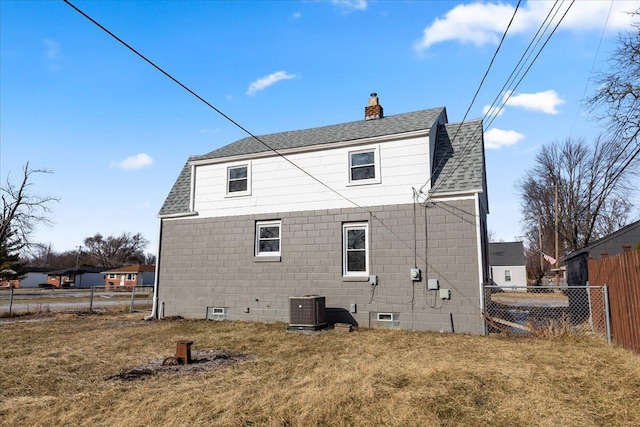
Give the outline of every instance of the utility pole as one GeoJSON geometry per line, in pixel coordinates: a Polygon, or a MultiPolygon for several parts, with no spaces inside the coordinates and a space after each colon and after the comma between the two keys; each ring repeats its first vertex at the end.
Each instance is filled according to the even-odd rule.
{"type": "Polygon", "coordinates": [[[556,181],[555,186],[555,243],[555,255],[556,263],[555,280],[556,286],[559,286],[559,259],[558,236],[558,184],[556,181]]]}
{"type": "Polygon", "coordinates": [[[542,252],[542,242],[541,221],[541,216],[539,213],[538,218],[538,234],[539,242],[540,261],[541,275],[545,274],[544,273],[543,255],[542,252]]]}
{"type": "Polygon", "coordinates": [[[82,246],[78,246],[78,251],[76,259],[76,270],[79,266],[79,260],[81,252],[81,250],[82,246]]]}

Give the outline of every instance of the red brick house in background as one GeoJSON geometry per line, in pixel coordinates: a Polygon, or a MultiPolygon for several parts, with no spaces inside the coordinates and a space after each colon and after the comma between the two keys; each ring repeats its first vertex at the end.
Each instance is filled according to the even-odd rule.
{"type": "Polygon", "coordinates": [[[136,286],[148,285],[150,286],[154,284],[155,278],[155,266],[137,264],[109,270],[101,272],[105,275],[105,289],[122,288],[132,288],[136,286]]]}

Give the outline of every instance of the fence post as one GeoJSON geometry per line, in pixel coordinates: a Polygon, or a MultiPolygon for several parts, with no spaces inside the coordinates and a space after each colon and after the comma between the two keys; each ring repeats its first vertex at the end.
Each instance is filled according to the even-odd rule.
{"type": "Polygon", "coordinates": [[[9,310],[9,315],[11,318],[12,314],[12,308],[14,296],[14,289],[15,288],[11,287],[10,299],[9,310]]]}
{"type": "Polygon", "coordinates": [[[94,291],[95,287],[93,286],[91,286],[90,291],[90,304],[89,311],[92,312],[93,310],[93,303],[94,291]]]}
{"type": "Polygon", "coordinates": [[[603,286],[605,309],[606,330],[607,340],[608,344],[611,344],[612,341],[611,330],[610,311],[608,293],[608,288],[606,284],[603,285],[603,286]]]}
{"type": "Polygon", "coordinates": [[[130,313],[134,311],[134,304],[135,292],[136,288],[135,285],[132,289],[131,293],[130,308],[130,313]]]}

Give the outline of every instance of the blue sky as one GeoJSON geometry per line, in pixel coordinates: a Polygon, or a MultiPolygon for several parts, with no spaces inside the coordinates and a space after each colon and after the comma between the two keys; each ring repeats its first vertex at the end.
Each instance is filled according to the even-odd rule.
{"type": "MultiPolygon", "coordinates": [[[[395,1],[75,1],[71,2],[251,132],[257,135],[362,120],[370,92],[377,92],[386,116],[445,105],[450,122],[461,122],[513,12],[516,2],[395,1]]],[[[131,52],[62,1],[1,1],[0,6],[0,177],[17,179],[27,160],[31,167],[49,169],[54,173],[33,175],[31,192],[61,198],[52,206],[53,227],[37,227],[32,240],[52,244],[56,251],[72,250],[97,232],[107,235],[140,232],[151,241],[147,251],[156,252],[158,221],[156,215],[188,156],[206,153],[247,135],[131,52]]],[[[499,238],[509,241],[521,235],[520,202],[515,187],[542,144],[571,137],[592,140],[603,128],[590,118],[582,101],[596,90],[589,73],[606,69],[619,32],[629,28],[630,17],[623,12],[640,8],[640,1],[577,1],[496,119],[486,129],[485,138],[490,207],[489,228],[499,238]]],[[[495,98],[506,99],[501,89],[554,2],[523,1],[497,58],[467,118],[481,118],[495,98]]],[[[558,18],[570,4],[563,3],[558,18]]]]}

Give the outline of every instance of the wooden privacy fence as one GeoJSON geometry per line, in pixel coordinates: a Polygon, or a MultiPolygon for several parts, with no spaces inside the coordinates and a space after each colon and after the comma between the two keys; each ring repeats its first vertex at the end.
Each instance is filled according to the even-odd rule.
{"type": "Polygon", "coordinates": [[[630,246],[624,246],[624,253],[596,260],[589,258],[588,263],[589,285],[607,285],[609,298],[611,322],[611,332],[613,340],[618,344],[628,349],[640,354],[640,250],[632,251],[630,246]]]}

